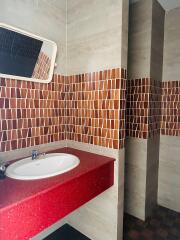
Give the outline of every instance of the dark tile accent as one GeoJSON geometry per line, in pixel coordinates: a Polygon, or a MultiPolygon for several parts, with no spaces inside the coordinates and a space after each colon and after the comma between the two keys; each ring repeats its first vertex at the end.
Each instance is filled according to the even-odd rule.
{"type": "Polygon", "coordinates": [[[90,240],[90,239],[72,227],[70,225],[66,224],[64,225],[60,228],[50,235],[47,237],[43,239],[45,240],[90,240]]]}

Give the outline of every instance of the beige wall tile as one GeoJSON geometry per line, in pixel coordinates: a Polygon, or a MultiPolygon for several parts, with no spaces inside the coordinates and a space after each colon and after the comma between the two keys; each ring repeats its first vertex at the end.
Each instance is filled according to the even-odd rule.
{"type": "Polygon", "coordinates": [[[145,220],[145,198],[140,196],[139,195],[137,192],[132,192],[130,193],[125,191],[124,207],[125,211],[125,212],[142,220],[145,220]],[[129,201],[129,199],[133,199],[133,201],[129,201]]]}
{"type": "Polygon", "coordinates": [[[130,11],[129,15],[130,17],[129,21],[130,21],[129,35],[128,66],[128,79],[136,78],[149,77],[150,75],[150,60],[151,52],[150,54],[151,46],[151,40],[152,18],[152,0],[143,0],[130,5],[130,11]]]}
{"type": "Polygon", "coordinates": [[[148,139],[147,154],[147,167],[146,186],[146,217],[151,216],[152,213],[157,204],[158,184],[158,177],[159,161],[159,157],[160,139],[160,135],[156,135],[148,139]]]}
{"type": "Polygon", "coordinates": [[[125,202],[124,200],[125,211],[130,214],[134,216],[143,220],[145,219],[145,214],[146,192],[146,186],[147,164],[147,140],[130,137],[126,139],[126,143],[125,166],[125,202]]]}
{"type": "Polygon", "coordinates": [[[147,163],[146,161],[147,157],[147,139],[135,138],[130,137],[126,139],[126,146],[125,144],[126,150],[126,164],[132,165],[133,166],[138,167],[146,171],[146,167],[147,163]]]}
{"type": "Polygon", "coordinates": [[[174,210],[180,212],[180,200],[179,202],[180,196],[180,157],[179,159],[180,153],[180,137],[168,136],[161,135],[160,144],[160,156],[159,169],[158,190],[158,203],[163,206],[174,210]]]}
{"type": "Polygon", "coordinates": [[[154,0],[153,1],[153,5],[152,20],[152,24],[151,51],[151,67],[150,76],[155,80],[162,81],[163,61],[163,57],[164,37],[164,27],[165,15],[165,11],[159,3],[158,1],[154,0]]]}
{"type": "Polygon", "coordinates": [[[166,13],[165,22],[165,32],[164,49],[164,53],[163,72],[163,81],[172,81],[179,80],[180,78],[180,70],[179,66],[180,60],[180,50],[179,46],[180,36],[180,25],[178,24],[180,20],[180,8],[176,8],[166,13]]]}
{"type": "MultiPolygon", "coordinates": [[[[68,74],[76,74],[84,72],[90,72],[105,69],[113,68],[117,67],[122,66],[121,61],[121,49],[122,45],[121,41],[122,33],[122,3],[125,0],[111,0],[99,1],[95,0],[91,1],[85,0],[78,0],[75,4],[73,0],[68,0],[68,14],[67,18],[68,22],[67,28],[68,42],[68,74]]],[[[127,21],[128,9],[126,5],[126,10],[124,7],[124,15],[127,21]]],[[[125,50],[122,51],[127,52],[127,43],[124,42],[125,50]]],[[[125,27],[123,33],[127,33],[127,27],[125,27]]],[[[122,67],[126,67],[126,63],[125,65],[122,67]]],[[[125,60],[127,57],[125,55],[125,60]]]]}

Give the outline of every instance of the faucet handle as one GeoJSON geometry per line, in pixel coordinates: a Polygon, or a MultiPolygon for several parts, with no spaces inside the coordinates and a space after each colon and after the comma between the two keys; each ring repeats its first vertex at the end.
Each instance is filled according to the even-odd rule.
{"type": "Polygon", "coordinates": [[[47,153],[42,153],[38,150],[32,150],[32,160],[33,160],[41,156],[45,156],[46,154],[47,153]]]}
{"type": "Polygon", "coordinates": [[[1,164],[0,167],[0,171],[5,172],[6,168],[5,164],[1,164]]]}
{"type": "Polygon", "coordinates": [[[37,150],[32,150],[32,160],[36,159],[38,157],[39,153],[39,151],[37,150]]]}

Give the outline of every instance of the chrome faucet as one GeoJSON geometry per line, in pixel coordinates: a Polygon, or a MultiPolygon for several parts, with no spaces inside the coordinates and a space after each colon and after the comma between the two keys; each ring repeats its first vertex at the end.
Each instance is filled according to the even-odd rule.
{"type": "Polygon", "coordinates": [[[5,161],[0,161],[0,171],[4,171],[6,169],[6,165],[5,161]]]}
{"type": "Polygon", "coordinates": [[[5,161],[1,160],[0,161],[0,179],[4,179],[5,177],[5,175],[7,164],[5,161]]]}
{"type": "Polygon", "coordinates": [[[43,156],[47,153],[42,153],[37,150],[33,150],[32,153],[32,160],[38,159],[40,156],[43,156]]]}

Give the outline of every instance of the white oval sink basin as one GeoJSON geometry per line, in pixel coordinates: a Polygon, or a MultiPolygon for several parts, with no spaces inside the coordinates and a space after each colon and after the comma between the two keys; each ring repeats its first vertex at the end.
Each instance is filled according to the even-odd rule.
{"type": "Polygon", "coordinates": [[[53,153],[51,154],[47,154],[43,156],[38,159],[32,160],[32,158],[30,157],[18,161],[14,163],[9,166],[8,167],[6,171],[6,176],[15,179],[28,180],[41,179],[58,175],[66,172],[71,170],[77,166],[78,166],[80,162],[79,158],[73,155],[64,153],[53,153]]]}

